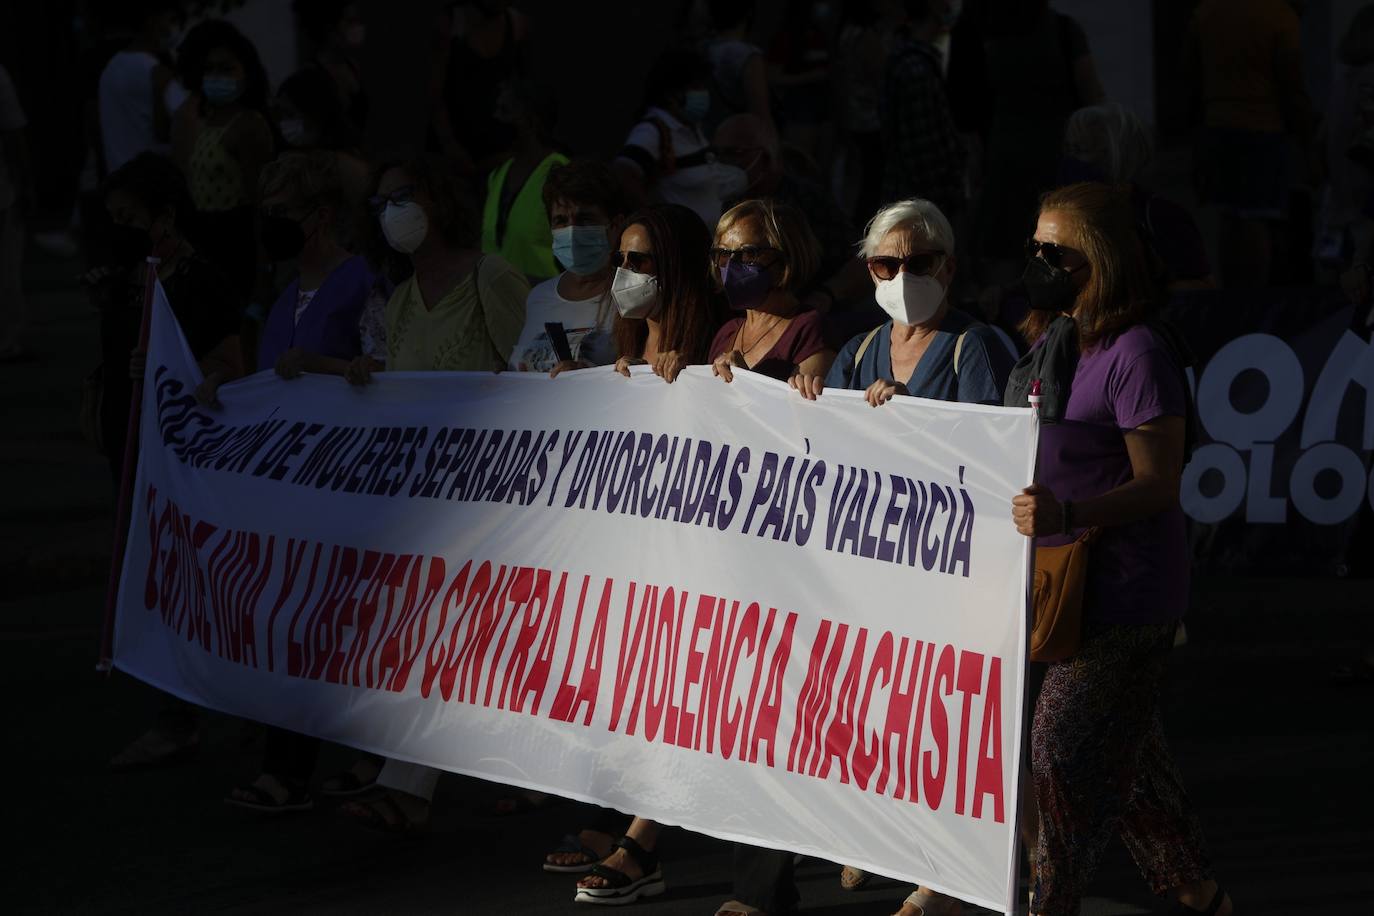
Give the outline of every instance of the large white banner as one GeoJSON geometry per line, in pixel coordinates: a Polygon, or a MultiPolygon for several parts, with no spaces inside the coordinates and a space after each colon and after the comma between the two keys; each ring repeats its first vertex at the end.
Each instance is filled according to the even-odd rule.
{"type": "Polygon", "coordinates": [[[264,372],[221,389],[221,408],[200,409],[192,395],[200,376],[159,293],[148,358],[138,474],[118,608],[114,660],[122,670],[198,704],[403,759],[598,803],[728,839],[798,851],[931,886],[989,908],[1012,907],[1029,546],[1010,523],[1009,499],[1031,480],[1036,427],[1029,411],[903,399],[873,410],[854,392],[830,391],[808,403],[780,383],[742,371],[730,385],[695,367],[669,385],[642,370],[629,380],[603,368],[564,374],[386,373],[363,389],[329,376],[286,381],[264,372]]]}

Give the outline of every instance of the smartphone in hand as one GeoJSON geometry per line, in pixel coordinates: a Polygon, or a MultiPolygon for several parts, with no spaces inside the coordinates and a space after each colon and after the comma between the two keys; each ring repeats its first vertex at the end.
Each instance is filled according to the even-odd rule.
{"type": "Polygon", "coordinates": [[[544,326],[555,355],[559,361],[573,361],[574,357],[562,322],[546,322],[544,326]]]}

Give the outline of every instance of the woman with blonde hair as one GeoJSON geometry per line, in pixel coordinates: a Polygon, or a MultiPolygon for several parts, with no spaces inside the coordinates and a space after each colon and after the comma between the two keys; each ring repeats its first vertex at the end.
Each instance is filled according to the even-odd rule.
{"type": "Polygon", "coordinates": [[[820,264],[819,246],[803,213],[792,206],[768,200],[745,200],[722,215],[716,226],[711,269],[731,309],[740,314],[719,329],[709,352],[714,374],[730,383],[734,369],[744,368],[784,381],[799,372],[806,375],[824,375],[835,356],[823,340],[821,316],[803,305],[798,294],[808,286],[820,264]]]}

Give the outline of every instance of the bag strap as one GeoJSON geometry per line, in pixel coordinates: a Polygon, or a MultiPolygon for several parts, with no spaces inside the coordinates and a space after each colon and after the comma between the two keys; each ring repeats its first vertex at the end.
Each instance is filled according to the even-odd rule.
{"type": "Polygon", "coordinates": [[[968,332],[966,330],[957,337],[954,352],[953,371],[957,379],[959,373],[959,366],[965,338],[968,332]]]}
{"type": "Polygon", "coordinates": [[[882,325],[879,325],[871,330],[864,338],[855,354],[854,360],[856,365],[861,359],[868,348],[881,329],[882,325]]]}

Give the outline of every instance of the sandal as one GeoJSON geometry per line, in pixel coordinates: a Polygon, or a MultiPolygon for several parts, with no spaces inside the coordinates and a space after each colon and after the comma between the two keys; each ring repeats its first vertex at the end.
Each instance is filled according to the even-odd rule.
{"type": "Polygon", "coordinates": [[[603,860],[610,853],[598,854],[594,849],[583,843],[578,834],[567,834],[562,839],[559,846],[547,855],[543,865],[543,870],[553,873],[580,874],[590,872],[595,865],[603,860]],[[584,861],[566,864],[560,864],[549,861],[549,857],[558,854],[580,855],[584,861]]]}
{"type": "Polygon", "coordinates": [[[849,891],[856,891],[865,886],[871,879],[871,875],[866,871],[850,866],[843,866],[840,875],[840,885],[842,889],[849,891]]]}
{"type": "Polygon", "coordinates": [[[1219,883],[1211,901],[1206,910],[1197,910],[1176,900],[1172,913],[1176,916],[1210,916],[1216,916],[1229,898],[1225,889],[1219,883]]]}
{"type": "Polygon", "coordinates": [[[355,764],[355,768],[344,771],[327,779],[321,784],[320,791],[322,795],[330,797],[350,797],[368,793],[376,787],[376,780],[381,768],[373,766],[373,774],[371,779],[365,780],[357,774],[355,764]]]}
{"type": "Polygon", "coordinates": [[[608,884],[603,887],[578,887],[574,902],[604,905],[622,905],[631,903],[642,897],[656,896],[663,893],[666,887],[657,855],[645,849],[635,840],[627,836],[620,836],[613,845],[624,850],[641,869],[643,876],[635,880],[623,872],[600,863],[591,866],[590,875],[604,879],[608,884]]]}
{"type": "Polygon", "coordinates": [[[199,734],[195,730],[185,735],[173,735],[155,725],[124,748],[109,761],[109,770],[117,772],[129,772],[177,765],[193,759],[198,752],[199,734]]]}
{"type": "Polygon", "coordinates": [[[269,790],[255,783],[236,787],[224,800],[225,804],[256,812],[268,814],[282,814],[307,811],[313,809],[313,801],[303,786],[271,777],[280,786],[286,791],[286,797],[280,800],[269,790]]]}
{"type": "Polygon", "coordinates": [[[338,815],[349,822],[371,830],[398,835],[414,835],[426,832],[429,826],[428,815],[418,819],[412,819],[389,791],[368,799],[344,803],[337,810],[338,815]]]}
{"type": "Polygon", "coordinates": [[[919,887],[904,899],[904,905],[909,905],[916,908],[919,912],[919,916],[959,916],[963,911],[963,905],[960,899],[941,894],[924,887],[919,887]]]}

